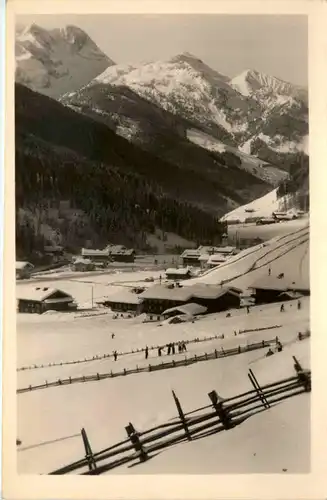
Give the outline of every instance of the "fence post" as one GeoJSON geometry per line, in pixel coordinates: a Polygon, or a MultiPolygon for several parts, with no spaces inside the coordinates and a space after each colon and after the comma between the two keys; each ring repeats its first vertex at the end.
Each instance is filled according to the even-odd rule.
{"type": "Polygon", "coordinates": [[[97,375],[97,380],[100,380],[100,376],[98,372],[97,375]]]}
{"type": "Polygon", "coordinates": [[[206,352],[205,355],[205,360],[208,360],[208,356],[206,352]]]}
{"type": "Polygon", "coordinates": [[[229,429],[233,426],[230,415],[229,415],[227,410],[223,407],[223,399],[218,396],[217,392],[214,390],[207,394],[208,395],[217,414],[220,422],[221,422],[225,430],[229,429]]]}
{"type": "Polygon", "coordinates": [[[267,400],[255,376],[252,370],[253,369],[249,369],[248,377],[257,393],[262,403],[265,408],[270,408],[270,405],[267,400]]]}
{"type": "Polygon", "coordinates": [[[148,457],[146,452],[140,440],[139,435],[132,424],[133,423],[129,423],[129,425],[125,427],[125,429],[135,449],[135,450],[139,456],[141,462],[142,462],[146,461],[148,457]]]}
{"type": "Polygon", "coordinates": [[[190,441],[192,438],[190,434],[184,414],[179,400],[174,391],[172,390],[173,397],[179,414],[182,424],[184,428],[187,439],[190,441]]]}
{"type": "Polygon", "coordinates": [[[87,436],[86,432],[84,428],[81,428],[81,433],[85,450],[85,458],[87,459],[88,465],[90,471],[95,469],[97,468],[93,453],[87,436]]]}
{"type": "Polygon", "coordinates": [[[148,369],[149,372],[151,372],[151,364],[149,364],[148,369]]]}
{"type": "Polygon", "coordinates": [[[295,363],[294,364],[294,369],[296,370],[298,377],[299,382],[303,385],[306,392],[310,392],[311,390],[311,380],[309,376],[309,372],[308,370],[304,370],[299,362],[295,356],[292,356],[295,363]]]}
{"type": "Polygon", "coordinates": [[[70,385],[72,382],[71,376],[69,377],[70,385]]]}
{"type": "Polygon", "coordinates": [[[219,357],[218,356],[217,350],[215,349],[214,353],[215,351],[215,358],[219,357]]]}

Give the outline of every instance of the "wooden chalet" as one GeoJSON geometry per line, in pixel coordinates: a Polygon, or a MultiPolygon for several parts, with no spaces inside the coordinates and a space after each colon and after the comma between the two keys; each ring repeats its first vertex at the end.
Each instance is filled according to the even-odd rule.
{"type": "Polygon", "coordinates": [[[192,278],[192,273],[190,269],[186,267],[187,268],[170,268],[165,271],[166,276],[168,280],[184,280],[192,278]]]}
{"type": "Polygon", "coordinates": [[[61,290],[47,287],[40,287],[32,288],[33,287],[20,290],[17,292],[18,312],[23,313],[36,313],[41,314],[49,310],[66,311],[76,308],[76,305],[72,296],[61,290]]]}

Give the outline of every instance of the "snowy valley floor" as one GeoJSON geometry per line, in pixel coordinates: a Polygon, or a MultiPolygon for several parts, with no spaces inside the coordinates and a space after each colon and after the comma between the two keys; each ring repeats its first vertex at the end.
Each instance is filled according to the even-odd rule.
{"type": "MultiPolygon", "coordinates": [[[[267,348],[231,357],[197,363],[190,366],[128,376],[32,391],[18,395],[18,438],[23,442],[18,448],[18,469],[20,473],[46,473],[85,456],[80,430],[85,427],[94,452],[126,438],[125,426],[131,421],[137,430],[144,430],[176,416],[176,408],[171,391],[175,390],[185,412],[209,404],[208,392],[214,389],[223,397],[232,396],[252,388],[247,377],[248,368],[252,368],[261,384],[295,375],[292,356],[296,356],[305,368],[310,368],[309,340],[297,341],[297,334],[309,327],[309,299],[302,299],[302,310],[297,310],[295,301],[285,303],[285,313],[280,313],[278,304],[254,307],[248,315],[244,309],[232,311],[229,319],[224,312],[204,317],[194,323],[160,326],[140,323],[138,318],[115,320],[109,315],[72,320],[72,315],[18,315],[18,348],[17,367],[50,362],[62,362],[111,352],[115,349],[119,352],[174,341],[206,337],[223,333],[226,338],[189,344],[187,356],[235,346],[274,338],[277,334],[284,345],[284,351],[265,359],[267,348]],[[234,335],[234,330],[262,328],[279,324],[281,328],[234,335]]],[[[310,471],[310,394],[304,394],[290,399],[265,412],[252,417],[234,429],[172,447],[163,451],[144,464],[131,468],[124,466],[113,470],[110,474],[193,473],[222,473],[277,472],[304,473],[310,471]]],[[[180,353],[158,359],[156,350],[150,351],[148,360],[144,360],[144,352],[121,356],[115,363],[112,358],[77,364],[18,371],[17,388],[65,377],[120,370],[183,357],[180,353]]],[[[74,283],[82,294],[83,285],[74,283]]]]}

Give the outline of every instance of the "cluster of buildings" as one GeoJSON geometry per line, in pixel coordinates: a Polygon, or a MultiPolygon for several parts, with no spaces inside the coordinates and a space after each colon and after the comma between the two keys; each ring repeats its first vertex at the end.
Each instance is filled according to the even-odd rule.
{"type": "Polygon", "coordinates": [[[226,287],[218,285],[212,285],[198,284],[187,286],[176,285],[172,284],[160,284],[154,285],[145,290],[138,293],[126,290],[105,299],[102,304],[117,312],[128,312],[137,315],[142,314],[146,314],[149,320],[164,318],[179,314],[186,314],[185,310],[190,315],[220,312],[228,309],[240,307],[240,298],[241,290],[234,287],[226,287]]]}
{"type": "Polygon", "coordinates": [[[186,249],[180,256],[182,260],[184,266],[191,266],[205,268],[212,268],[217,266],[227,261],[231,257],[239,251],[233,246],[226,246],[218,247],[204,246],[200,246],[196,249],[186,249]]]}
{"type": "Polygon", "coordinates": [[[82,248],[81,252],[81,256],[76,259],[75,260],[72,265],[72,269],[75,271],[91,271],[98,267],[105,267],[111,262],[134,262],[136,253],[134,249],[129,249],[122,245],[113,245],[109,244],[105,249],[96,249],[82,248]]]}

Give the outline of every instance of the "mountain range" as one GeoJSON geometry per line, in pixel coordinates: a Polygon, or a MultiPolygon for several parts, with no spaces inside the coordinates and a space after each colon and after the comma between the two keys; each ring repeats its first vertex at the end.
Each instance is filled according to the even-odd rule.
{"type": "MultiPolygon", "coordinates": [[[[212,221],[236,207],[263,195],[289,178],[307,155],[308,123],[307,90],[250,69],[233,78],[222,75],[192,54],[184,53],[165,61],[157,61],[135,65],[117,65],[100,50],[85,32],[73,26],[50,30],[34,25],[16,30],[16,149],[17,154],[16,167],[20,173],[18,188],[20,206],[25,206],[37,197],[41,184],[33,187],[41,172],[42,165],[47,164],[44,185],[48,185],[46,196],[58,199],[69,194],[66,189],[56,191],[52,179],[54,169],[62,177],[71,168],[76,169],[78,163],[103,182],[108,191],[117,187],[117,180],[112,184],[112,171],[124,173],[124,188],[136,175],[139,183],[146,183],[156,201],[162,196],[193,208],[207,227],[207,241],[213,236],[212,221]],[[25,171],[27,165],[39,173],[34,179],[25,171]],[[37,159],[34,146],[42,158],[37,159]]],[[[198,224],[184,232],[179,221],[172,226],[164,216],[156,225],[195,240],[200,236],[198,224]]],[[[115,236],[109,214],[111,228],[106,232],[120,241],[122,229],[115,236]]],[[[136,231],[131,231],[129,240],[136,244],[136,231]]],[[[78,167],[78,175],[74,182],[81,182],[81,167],[78,167]]],[[[135,199],[130,193],[129,213],[135,199]]],[[[142,230],[139,216],[134,226],[142,230]]],[[[90,207],[83,202],[86,214],[90,214],[90,207]]],[[[73,203],[81,204],[81,198],[73,203]]],[[[123,227],[122,219],[117,226],[123,227]]]]}

